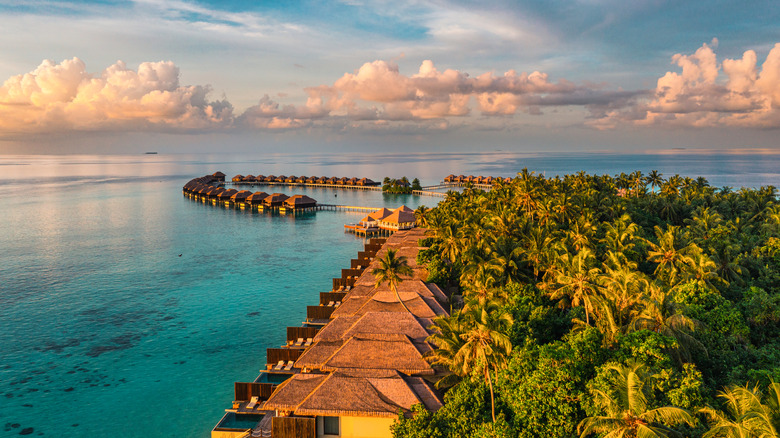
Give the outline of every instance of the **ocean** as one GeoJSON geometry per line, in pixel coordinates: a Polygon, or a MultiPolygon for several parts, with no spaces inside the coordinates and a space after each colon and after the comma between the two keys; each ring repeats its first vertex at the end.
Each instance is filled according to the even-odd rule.
{"type": "MultiPolygon", "coordinates": [[[[650,155],[581,154],[526,154],[494,152],[482,154],[432,153],[409,154],[209,155],[0,156],[0,436],[37,436],[206,437],[233,400],[233,381],[252,381],[265,364],[265,349],[285,343],[285,327],[299,325],[305,318],[305,306],[317,304],[319,296],[362,247],[363,239],[344,232],[343,224],[358,221],[362,214],[326,211],[293,216],[226,209],[194,202],[182,196],[181,188],[189,179],[218,171],[228,174],[269,174],[367,177],[380,181],[384,176],[419,178],[424,185],[436,184],[448,174],[514,176],[522,167],[549,176],[580,171],[613,174],[637,170],[706,177],[713,186],[752,187],[780,184],[780,155],[675,153],[650,155]]],[[[324,203],[385,207],[434,205],[442,198],[384,194],[380,192],[279,187],[284,194],[306,194],[324,203]]]]}

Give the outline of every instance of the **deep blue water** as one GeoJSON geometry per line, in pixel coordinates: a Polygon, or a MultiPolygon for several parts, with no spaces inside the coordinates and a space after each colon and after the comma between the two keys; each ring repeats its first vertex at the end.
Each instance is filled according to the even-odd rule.
{"type": "MultiPolygon", "coordinates": [[[[362,246],[362,240],[343,232],[343,224],[360,219],[357,213],[326,212],[293,216],[232,210],[192,202],[181,195],[181,186],[191,178],[220,170],[228,174],[291,174],[369,177],[419,177],[425,185],[436,183],[449,173],[512,176],[523,167],[549,176],[580,171],[612,174],[636,170],[707,177],[714,186],[780,185],[778,155],[533,155],[493,153],[485,154],[349,155],[259,155],[255,157],[212,155],[71,156],[0,156],[0,431],[0,436],[17,436],[24,429],[33,428],[32,436],[103,436],[152,437],[172,435],[206,437],[232,401],[233,381],[252,381],[264,365],[265,348],[283,344],[286,325],[298,325],[305,317],[305,306],[318,302],[318,292],[325,291],[362,246]]],[[[382,207],[435,205],[439,198],[383,195],[377,192],[320,189],[284,188],[282,192],[307,194],[321,202],[382,207]]]]}

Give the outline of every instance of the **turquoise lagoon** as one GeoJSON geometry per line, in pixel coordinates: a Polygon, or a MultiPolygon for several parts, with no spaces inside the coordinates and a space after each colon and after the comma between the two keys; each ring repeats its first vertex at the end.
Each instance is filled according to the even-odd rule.
{"type": "MultiPolygon", "coordinates": [[[[523,167],[548,176],[579,171],[613,174],[634,169],[707,177],[714,186],[756,186],[780,183],[778,155],[541,155],[495,152],[482,154],[343,155],[259,155],[0,156],[0,432],[0,436],[85,436],[160,437],[169,435],[206,437],[232,401],[233,381],[253,381],[264,364],[265,349],[283,344],[286,326],[297,325],[305,318],[305,305],[314,304],[361,248],[364,240],[343,232],[343,224],[361,219],[359,214],[327,211],[292,216],[225,209],[184,199],[180,187],[189,179],[219,170],[229,175],[249,173],[370,177],[419,177],[424,184],[435,184],[449,173],[513,176],[523,167]]],[[[433,205],[441,198],[385,195],[378,192],[284,187],[279,191],[306,194],[321,202],[378,207],[433,205]]]]}

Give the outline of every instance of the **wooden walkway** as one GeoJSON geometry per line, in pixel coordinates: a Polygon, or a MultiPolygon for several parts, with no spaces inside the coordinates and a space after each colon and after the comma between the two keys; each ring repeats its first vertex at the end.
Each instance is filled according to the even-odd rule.
{"type": "Polygon", "coordinates": [[[412,194],[419,195],[429,196],[446,197],[448,193],[444,192],[438,192],[423,190],[414,190],[413,189],[412,194]]]}
{"type": "Polygon", "coordinates": [[[380,210],[380,208],[359,206],[336,205],[334,204],[317,204],[316,210],[344,211],[353,212],[362,212],[371,213],[375,211],[380,210]]]}

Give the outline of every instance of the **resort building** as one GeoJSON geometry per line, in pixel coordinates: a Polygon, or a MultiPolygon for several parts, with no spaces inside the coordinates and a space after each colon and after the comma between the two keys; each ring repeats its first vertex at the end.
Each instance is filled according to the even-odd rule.
{"type": "Polygon", "coordinates": [[[352,263],[352,268],[343,270],[342,279],[334,280],[334,291],[320,294],[321,304],[308,309],[323,309],[323,312],[306,313],[324,319],[323,325],[288,328],[288,343],[281,348],[267,350],[267,371],[252,383],[235,383],[235,402],[212,432],[212,438],[234,438],[255,436],[323,438],[350,437],[370,438],[391,437],[391,427],[399,413],[410,416],[414,405],[419,404],[433,412],[442,406],[441,398],[432,385],[439,377],[439,370],[431,366],[424,356],[435,347],[427,341],[433,317],[448,314],[443,306],[447,304],[447,297],[436,285],[424,283],[427,271],[415,263],[420,241],[426,230],[414,229],[393,234],[381,245],[373,239],[352,263]],[[413,274],[397,284],[397,295],[386,283],[375,287],[376,280],[372,272],[389,249],[395,249],[397,256],[404,256],[413,274]],[[349,284],[349,291],[344,291],[342,281],[358,274],[349,284]],[[266,383],[278,377],[284,379],[282,383],[266,383]]]}

